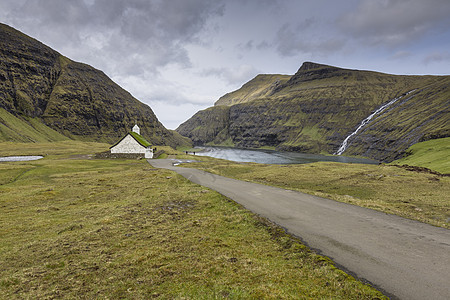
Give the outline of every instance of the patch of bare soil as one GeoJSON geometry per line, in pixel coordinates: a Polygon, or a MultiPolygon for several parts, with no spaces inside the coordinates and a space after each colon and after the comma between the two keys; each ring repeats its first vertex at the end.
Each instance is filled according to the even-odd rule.
{"type": "Polygon", "coordinates": [[[408,165],[404,164],[405,165],[391,165],[393,166],[407,170],[421,173],[426,173],[444,177],[449,177],[450,175],[450,174],[443,174],[432,170],[425,167],[413,166],[408,165]]]}

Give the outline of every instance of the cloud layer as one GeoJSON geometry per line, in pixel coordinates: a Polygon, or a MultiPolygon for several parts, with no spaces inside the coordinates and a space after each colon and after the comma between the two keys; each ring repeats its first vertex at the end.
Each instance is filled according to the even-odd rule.
{"type": "Polygon", "coordinates": [[[331,0],[311,1],[283,0],[92,0],[2,0],[0,4],[0,22],[8,24],[40,40],[61,53],[75,60],[87,63],[102,70],[141,101],[150,105],[165,126],[175,128],[199,109],[209,107],[222,95],[238,88],[259,73],[272,73],[293,74],[305,60],[351,68],[367,69],[398,74],[448,74],[450,63],[450,2],[446,0],[355,0],[335,1],[331,0]]]}
{"type": "Polygon", "coordinates": [[[361,39],[370,44],[375,45],[379,44],[390,47],[394,47],[415,42],[427,34],[432,34],[441,31],[448,31],[450,24],[450,1],[444,0],[388,0],[378,1],[364,0],[359,3],[356,10],[343,14],[338,20],[338,24],[343,31],[358,39],[361,39]]]}

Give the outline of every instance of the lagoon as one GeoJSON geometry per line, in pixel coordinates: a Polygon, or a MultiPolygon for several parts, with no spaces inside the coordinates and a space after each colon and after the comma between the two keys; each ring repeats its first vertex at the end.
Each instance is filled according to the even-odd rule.
{"type": "Polygon", "coordinates": [[[302,164],[322,161],[326,161],[346,163],[373,164],[378,164],[379,162],[375,160],[342,156],[328,156],[317,154],[312,154],[289,152],[284,152],[269,150],[242,149],[225,147],[199,147],[202,151],[195,154],[202,156],[207,156],[239,162],[252,162],[266,164],[302,164]]]}

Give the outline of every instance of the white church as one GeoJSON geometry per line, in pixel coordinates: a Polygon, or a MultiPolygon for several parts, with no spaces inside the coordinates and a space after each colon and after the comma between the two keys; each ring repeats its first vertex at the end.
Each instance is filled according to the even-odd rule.
{"type": "Polygon", "coordinates": [[[144,158],[153,158],[153,150],[150,143],[146,139],[140,135],[140,129],[136,124],[130,132],[117,142],[117,143],[110,147],[110,152],[120,154],[144,154],[144,158]]]}

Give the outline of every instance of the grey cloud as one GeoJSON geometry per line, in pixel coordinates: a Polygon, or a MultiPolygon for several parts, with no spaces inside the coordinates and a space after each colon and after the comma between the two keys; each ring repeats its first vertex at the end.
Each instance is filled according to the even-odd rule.
{"type": "Polygon", "coordinates": [[[340,50],[345,46],[345,40],[335,37],[329,37],[321,39],[320,37],[314,37],[312,33],[303,33],[302,31],[312,25],[309,21],[307,25],[301,24],[295,28],[289,23],[283,25],[278,31],[274,43],[279,54],[283,56],[294,56],[301,53],[304,54],[327,55],[340,50]]]}
{"type": "Polygon", "coordinates": [[[256,48],[259,50],[265,50],[270,48],[271,46],[272,45],[268,42],[264,40],[264,41],[261,42],[256,45],[256,48]]]}
{"type": "Polygon", "coordinates": [[[252,40],[250,40],[246,43],[242,43],[238,44],[236,48],[239,50],[244,51],[249,51],[253,50],[254,46],[254,41],[252,40]]]}
{"type": "Polygon", "coordinates": [[[422,37],[431,31],[440,28],[446,31],[450,23],[450,1],[446,0],[430,0],[426,1],[418,0],[390,0],[380,1],[364,0],[357,6],[355,10],[340,17],[337,22],[338,27],[345,33],[374,45],[380,44],[392,47],[410,42],[414,40],[422,37]]]}
{"type": "Polygon", "coordinates": [[[257,69],[250,65],[240,65],[239,67],[234,69],[228,68],[209,68],[202,71],[201,75],[206,77],[209,76],[215,76],[226,80],[229,84],[233,85],[240,84],[249,80],[253,77],[260,73],[257,69]]]}
{"type": "Polygon", "coordinates": [[[437,63],[445,61],[450,62],[450,52],[436,52],[429,55],[423,60],[424,64],[437,63]]]}
{"type": "MultiPolygon", "coordinates": [[[[69,24],[84,24],[90,21],[90,17],[88,9],[84,1],[80,0],[65,1],[53,0],[28,0],[20,6],[15,6],[14,13],[17,18],[22,19],[27,22],[32,22],[36,25],[50,24],[54,25],[69,24]]],[[[54,27],[53,30],[58,30],[58,27],[54,27]]]]}
{"type": "Polygon", "coordinates": [[[411,52],[407,51],[397,51],[397,52],[393,54],[390,58],[390,59],[397,60],[406,58],[411,56],[411,52]]]}
{"type": "Polygon", "coordinates": [[[93,0],[89,1],[77,0],[66,1],[56,0],[29,0],[22,4],[18,3],[8,18],[12,24],[18,24],[17,28],[23,30],[39,39],[43,36],[42,40],[66,55],[79,60],[83,60],[110,73],[128,71],[135,75],[144,71],[157,72],[159,68],[171,63],[179,64],[184,67],[190,67],[190,62],[187,52],[184,48],[186,44],[196,42],[198,32],[202,30],[208,18],[222,14],[222,1],[194,0],[190,1],[180,0],[163,1],[153,0],[93,0]],[[78,52],[77,48],[84,48],[83,52],[78,52]]]}

